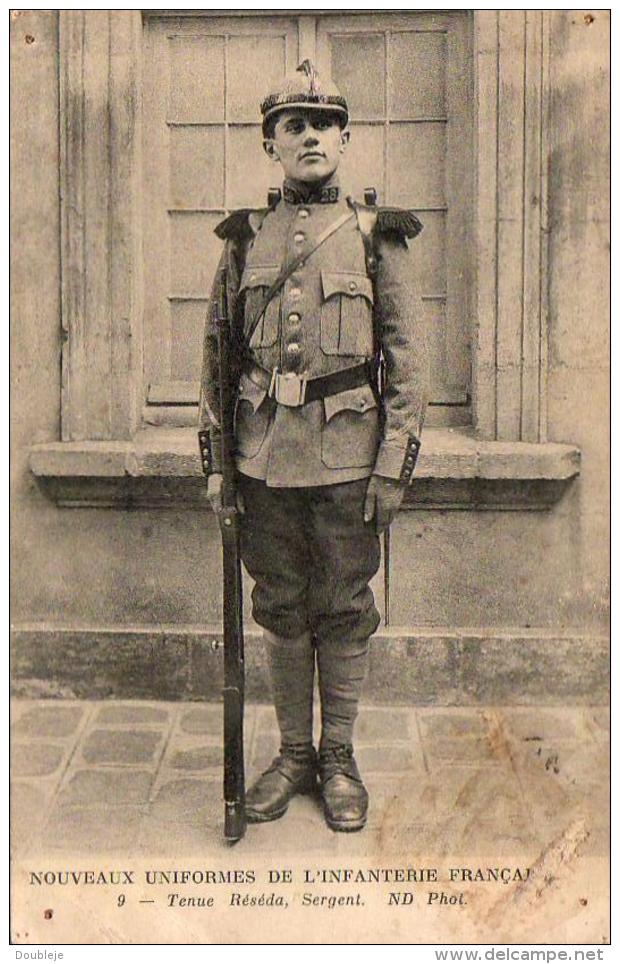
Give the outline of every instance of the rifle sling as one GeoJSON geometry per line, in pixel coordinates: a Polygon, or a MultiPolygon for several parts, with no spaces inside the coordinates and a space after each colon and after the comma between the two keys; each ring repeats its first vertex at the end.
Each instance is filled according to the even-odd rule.
{"type": "Polygon", "coordinates": [[[304,262],[331,236],[355,216],[355,211],[345,212],[345,213],[326,227],[324,231],[319,235],[311,249],[300,254],[287,266],[283,269],[266,293],[264,301],[256,315],[253,319],[245,336],[245,344],[248,346],[265,311],[271,301],[288,279],[296,270],[304,262]]]}

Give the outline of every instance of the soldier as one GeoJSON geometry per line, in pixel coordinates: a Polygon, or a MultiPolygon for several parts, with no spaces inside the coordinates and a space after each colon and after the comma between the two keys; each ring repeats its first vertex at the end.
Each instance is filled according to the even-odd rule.
{"type": "MultiPolygon", "coordinates": [[[[280,754],[246,794],[246,816],[250,822],[270,821],[283,815],[294,794],[320,790],[326,822],[335,831],[356,831],[367,822],[368,796],[353,755],[353,729],[368,661],[369,639],[381,621],[369,585],[380,564],[379,533],[391,523],[411,479],[418,452],[427,394],[426,343],[406,243],[422,229],[413,212],[362,205],[343,194],[336,171],[349,142],[347,102],[332,82],[321,82],[311,63],[306,61],[262,102],[264,151],[284,172],[283,192],[272,193],[265,209],[235,211],[215,228],[225,245],[219,268],[227,268],[229,312],[243,340],[235,419],[236,461],[240,496],[242,560],[254,581],[253,616],[263,629],[281,742],[280,754]],[[316,665],[321,707],[321,734],[318,755],[313,745],[313,689],[316,665]],[[383,360],[383,392],[378,392],[378,354],[383,360]]],[[[209,430],[211,445],[202,448],[208,464],[208,494],[215,512],[221,507],[221,481],[217,461],[217,338],[211,321],[206,324],[199,427],[209,430]]]]}

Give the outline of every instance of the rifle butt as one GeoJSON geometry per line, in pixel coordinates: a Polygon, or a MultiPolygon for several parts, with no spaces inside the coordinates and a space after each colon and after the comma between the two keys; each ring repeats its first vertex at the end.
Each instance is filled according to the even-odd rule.
{"type": "Polygon", "coordinates": [[[223,691],[224,707],[224,799],[225,803],[224,826],[224,835],[227,840],[233,842],[243,837],[246,828],[245,801],[244,749],[243,736],[243,696],[242,689],[236,686],[225,686],[223,691]]]}
{"type": "Polygon", "coordinates": [[[237,803],[232,803],[226,802],[225,808],[224,831],[224,837],[230,843],[234,843],[243,838],[246,830],[246,819],[244,806],[237,803]]]}

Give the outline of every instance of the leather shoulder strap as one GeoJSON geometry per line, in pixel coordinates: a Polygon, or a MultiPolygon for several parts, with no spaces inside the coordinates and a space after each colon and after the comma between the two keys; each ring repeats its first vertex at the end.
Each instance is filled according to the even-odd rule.
{"type": "Polygon", "coordinates": [[[327,226],[316,239],[311,249],[300,254],[288,265],[282,270],[268,290],[261,306],[251,323],[247,332],[245,340],[248,346],[255,331],[265,311],[272,299],[301,264],[309,259],[314,252],[331,236],[355,216],[353,211],[347,211],[327,226]]]}
{"type": "Polygon", "coordinates": [[[377,260],[374,247],[374,233],[377,221],[378,209],[373,205],[361,204],[351,199],[350,203],[354,210],[357,220],[358,226],[362,239],[364,250],[367,273],[371,280],[375,278],[377,271],[377,260]]]}

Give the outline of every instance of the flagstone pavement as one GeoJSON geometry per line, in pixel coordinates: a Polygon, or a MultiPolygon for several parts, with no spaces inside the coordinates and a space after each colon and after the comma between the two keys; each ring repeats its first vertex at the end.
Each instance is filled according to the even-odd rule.
{"type": "MultiPolygon", "coordinates": [[[[245,839],[235,846],[235,855],[296,852],[366,856],[419,852],[469,856],[473,850],[493,854],[496,860],[518,853],[523,862],[537,859],[543,848],[576,825],[588,854],[605,856],[609,845],[609,712],[607,707],[373,707],[362,708],[356,731],[356,757],[372,798],[368,826],[359,834],[334,834],[324,823],[318,798],[294,798],[285,817],[271,824],[249,826],[245,839]]],[[[15,700],[12,705],[12,847],[15,860],[42,853],[80,855],[192,855],[226,850],[222,835],[222,712],[219,704],[128,701],[15,700]]],[[[261,772],[277,751],[276,719],[270,706],[249,705],[245,725],[248,781],[261,772]]]]}

